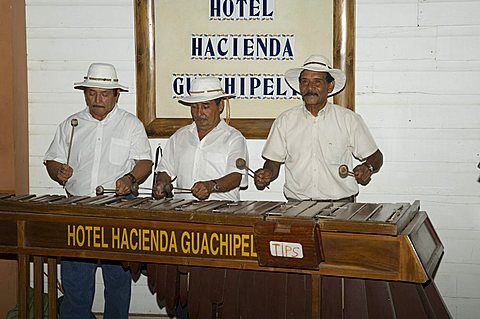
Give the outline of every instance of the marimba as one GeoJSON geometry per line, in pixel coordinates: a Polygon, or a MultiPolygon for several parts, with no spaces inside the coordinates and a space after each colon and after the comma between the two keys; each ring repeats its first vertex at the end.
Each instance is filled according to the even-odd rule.
{"type": "Polygon", "coordinates": [[[128,201],[122,198],[107,195],[92,197],[49,195],[5,195],[0,195],[0,252],[18,255],[20,316],[26,319],[30,258],[34,261],[35,312],[41,314],[43,260],[47,259],[49,274],[49,311],[52,318],[56,316],[56,263],[58,257],[94,258],[123,261],[136,269],[139,262],[148,264],[149,286],[161,305],[167,306],[167,311],[172,312],[178,302],[188,302],[191,319],[209,317],[232,318],[450,318],[449,313],[433,281],[443,253],[443,247],[426,213],[420,210],[419,203],[340,203],[307,201],[294,203],[251,201],[232,202],[212,201],[191,201],[175,199],[156,200],[141,197],[128,201]]]}

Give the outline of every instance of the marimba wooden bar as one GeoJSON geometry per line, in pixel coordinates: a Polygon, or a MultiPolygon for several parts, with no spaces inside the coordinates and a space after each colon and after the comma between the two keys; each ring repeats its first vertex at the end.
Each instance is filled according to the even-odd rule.
{"type": "Polygon", "coordinates": [[[0,194],[0,252],[18,255],[20,318],[27,318],[27,299],[30,263],[33,259],[36,316],[41,313],[43,262],[47,261],[49,274],[48,289],[50,318],[56,318],[56,264],[59,257],[93,258],[123,261],[132,268],[133,276],[138,275],[139,262],[147,264],[149,288],[170,313],[178,302],[188,303],[191,319],[202,318],[207,314],[222,318],[450,318],[449,313],[435,286],[433,279],[443,253],[443,247],[426,213],[420,210],[419,203],[338,203],[307,201],[294,204],[275,202],[245,201],[236,203],[218,201],[154,200],[150,198],[138,198],[128,201],[120,197],[105,196],[85,197],[50,195],[41,196],[0,194]]]}

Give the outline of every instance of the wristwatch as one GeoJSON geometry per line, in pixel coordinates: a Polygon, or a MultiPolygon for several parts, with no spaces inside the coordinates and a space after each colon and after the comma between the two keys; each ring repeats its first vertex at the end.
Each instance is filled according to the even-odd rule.
{"type": "Polygon", "coordinates": [[[213,192],[220,192],[220,188],[216,180],[212,180],[212,181],[214,184],[212,191],[213,192]]]}
{"type": "Polygon", "coordinates": [[[134,175],[130,172],[126,174],[125,173],[124,177],[126,176],[130,178],[132,185],[137,183],[137,181],[134,175]]]}
{"type": "Polygon", "coordinates": [[[374,173],[374,169],[373,165],[368,162],[364,162],[363,164],[367,165],[368,168],[372,174],[374,173]]]}

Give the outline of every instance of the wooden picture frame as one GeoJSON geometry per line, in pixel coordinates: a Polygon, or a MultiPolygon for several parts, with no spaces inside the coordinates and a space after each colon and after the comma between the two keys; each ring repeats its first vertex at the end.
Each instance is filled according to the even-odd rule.
{"type": "MultiPolygon", "coordinates": [[[[156,114],[156,91],[155,42],[155,25],[154,0],[134,0],[135,24],[136,66],[136,91],[137,115],[144,124],[149,138],[165,138],[170,136],[179,128],[192,123],[190,118],[163,118],[156,114]]],[[[334,97],[334,102],[354,110],[355,100],[355,0],[332,0],[334,13],[333,22],[333,61],[334,67],[342,69],[346,74],[348,80],[345,89],[334,97]]],[[[230,124],[240,130],[247,139],[265,139],[267,136],[274,119],[232,118],[230,124]]]]}

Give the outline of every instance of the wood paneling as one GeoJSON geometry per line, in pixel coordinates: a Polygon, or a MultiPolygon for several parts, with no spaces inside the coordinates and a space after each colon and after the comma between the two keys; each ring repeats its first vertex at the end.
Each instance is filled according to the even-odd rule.
{"type": "MultiPolygon", "coordinates": [[[[2,79],[0,87],[0,99],[1,103],[0,112],[0,164],[0,191],[4,191],[23,193],[28,193],[29,188],[28,171],[28,124],[26,46],[25,17],[25,2],[21,0],[0,0],[0,57],[0,67],[2,79]]],[[[17,269],[16,262],[1,260],[0,265],[0,311],[0,317],[5,317],[8,310],[15,306],[17,290],[16,279],[17,269]]],[[[5,233],[9,233],[12,229],[7,229],[5,233]]],[[[1,226],[5,227],[9,224],[1,226]]]]}
{"type": "Polygon", "coordinates": [[[0,109],[0,149],[0,177],[0,190],[7,191],[28,192],[28,122],[27,89],[26,44],[24,1],[2,0],[0,6],[0,51],[2,58],[0,62],[0,70],[2,70],[2,84],[0,88],[0,99],[3,105],[0,109]]]}

